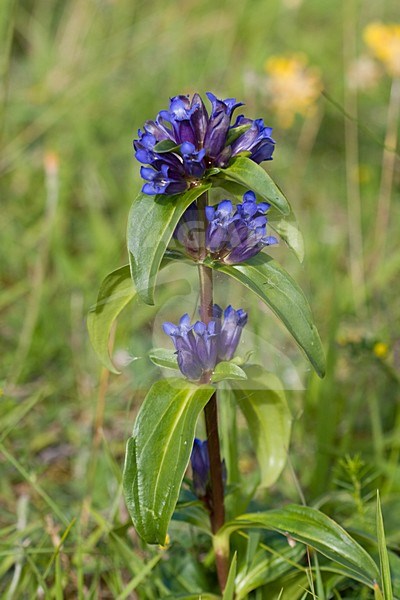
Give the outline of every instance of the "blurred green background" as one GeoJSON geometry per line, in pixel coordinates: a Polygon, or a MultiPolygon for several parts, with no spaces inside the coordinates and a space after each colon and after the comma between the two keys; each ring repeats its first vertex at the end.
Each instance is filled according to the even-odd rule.
{"type": "MultiPolygon", "coordinates": [[[[294,423],[291,463],[308,501],[329,497],[331,514],[344,520],[362,507],[360,518],[368,518],[370,494],[380,484],[391,544],[400,545],[400,530],[390,525],[399,492],[400,413],[399,408],[400,355],[399,154],[393,151],[398,130],[399,84],[363,41],[363,30],[370,22],[399,20],[398,2],[295,0],[194,0],[163,2],[159,0],[2,0],[0,5],[1,135],[0,309],[1,313],[0,406],[0,580],[0,590],[9,598],[35,597],[38,586],[50,591],[55,584],[63,597],[117,597],[146,554],[135,554],[136,540],[123,541],[114,533],[127,518],[119,486],[124,447],[145,388],[157,371],[143,368],[143,361],[132,361],[118,378],[102,370],[88,341],[85,318],[105,274],[126,263],[125,231],[129,205],[141,186],[138,164],[133,159],[132,140],[143,123],[168,106],[168,99],[175,94],[211,91],[221,98],[234,96],[246,103],[246,116],[261,117],[274,128],[276,151],[267,169],[291,201],[305,239],[306,255],[303,266],[282,246],[275,254],[300,283],[309,298],[328,357],[328,374],[323,382],[316,379],[284,332],[270,325],[266,333],[291,355],[300,372],[304,389],[291,393],[294,423]],[[303,78],[292,89],[281,65],[282,81],[265,63],[272,56],[286,57],[301,53],[303,78]],[[309,68],[325,90],[312,97],[304,110],[301,99],[309,68]],[[76,519],[67,533],[65,554],[55,551],[71,520],[76,519]],[[349,494],[348,505],[332,502],[339,489],[349,494]],[[285,94],[291,101],[286,119],[279,110],[285,94]],[[19,549],[24,542],[27,549],[22,561],[19,549]]],[[[135,304],[121,316],[115,340],[117,358],[138,357],[151,346],[153,310],[135,304]]],[[[284,499],[299,501],[296,482],[290,467],[266,498],[270,507],[284,499]]],[[[251,452],[247,450],[246,470],[255,468],[251,452]]]]}

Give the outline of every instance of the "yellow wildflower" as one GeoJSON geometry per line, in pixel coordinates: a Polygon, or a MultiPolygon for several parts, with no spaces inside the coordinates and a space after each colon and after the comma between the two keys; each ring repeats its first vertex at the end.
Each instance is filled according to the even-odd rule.
{"type": "Polygon", "coordinates": [[[376,357],[382,359],[386,358],[388,354],[389,349],[387,344],[383,342],[376,342],[373,347],[373,351],[376,357]]]}
{"type": "Polygon", "coordinates": [[[389,24],[385,25],[378,22],[372,22],[364,30],[363,38],[365,42],[377,59],[381,61],[390,75],[394,77],[400,76],[400,24],[389,24]]]}
{"type": "Polygon", "coordinates": [[[265,62],[265,68],[267,75],[267,92],[271,106],[276,113],[282,127],[290,127],[294,120],[296,113],[305,116],[315,109],[316,102],[323,88],[319,70],[313,67],[309,67],[307,58],[303,53],[284,56],[272,56],[265,62]]]}

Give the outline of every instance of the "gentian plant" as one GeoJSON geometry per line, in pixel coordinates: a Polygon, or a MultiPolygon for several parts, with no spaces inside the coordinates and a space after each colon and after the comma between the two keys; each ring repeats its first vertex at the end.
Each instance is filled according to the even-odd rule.
{"type": "Polygon", "coordinates": [[[317,509],[295,505],[243,514],[255,494],[255,486],[246,486],[241,479],[237,463],[240,452],[236,435],[235,414],[239,408],[247,423],[259,467],[258,485],[268,487],[276,482],[285,464],[290,440],[291,418],[281,382],[262,365],[235,354],[247,324],[262,318],[247,306],[238,307],[233,297],[222,308],[214,302],[214,273],[223,273],[272,310],[296,342],[321,378],[325,370],[324,353],[307,299],[295,281],[266,250],[275,246],[280,238],[302,261],[302,239],[288,200],[259,163],[271,160],[276,145],[264,120],[232,115],[243,104],[232,98],[220,100],[208,92],[209,111],[199,95],[172,97],[168,110],[162,110],[155,119],[145,123],[134,142],[135,156],[140,163],[143,185],[130,210],[127,237],[130,264],[111,273],[102,284],[96,305],[89,314],[88,325],[93,347],[108,370],[118,373],[108,353],[108,339],[113,321],[134,297],[147,304],[155,304],[157,273],[167,265],[178,263],[181,269],[197,267],[199,286],[198,320],[185,313],[177,323],[163,322],[166,348],[151,350],[149,358],[158,366],[175,370],[175,376],[162,378],[154,382],[140,408],[126,451],[123,485],[126,503],[137,533],[147,543],[165,546],[172,517],[191,524],[208,535],[216,574],[214,589],[202,590],[206,599],[219,589],[225,600],[247,598],[249,593],[271,581],[271,571],[254,544],[243,551],[243,546],[235,544],[233,533],[254,528],[282,533],[291,543],[282,538],[278,554],[285,557],[278,570],[281,575],[312,546],[346,572],[373,588],[380,577],[375,562],[347,532],[317,509]],[[204,412],[206,440],[196,439],[196,424],[204,412]],[[230,439],[221,456],[221,416],[228,420],[222,426],[230,439]],[[191,481],[184,477],[188,467],[191,481]]]}

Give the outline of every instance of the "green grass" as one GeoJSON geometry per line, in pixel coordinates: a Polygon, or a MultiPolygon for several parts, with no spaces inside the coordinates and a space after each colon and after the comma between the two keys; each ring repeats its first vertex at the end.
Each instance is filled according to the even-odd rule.
{"type": "MultiPolygon", "coordinates": [[[[87,311],[95,301],[99,285],[108,272],[126,263],[125,230],[130,202],[141,186],[138,166],[132,158],[131,142],[138,128],[167,104],[171,95],[211,90],[221,97],[235,96],[246,102],[248,116],[262,116],[273,127],[276,121],[259,89],[250,86],[251,73],[261,76],[266,57],[301,50],[321,70],[327,94],[349,113],[342,95],[349,57],[343,62],[343,22],[355,35],[359,54],[364,52],[361,30],[371,19],[397,20],[395,0],[355,7],[355,17],[319,0],[305,0],[295,9],[281,1],[249,0],[177,2],[114,0],[2,0],[0,11],[1,139],[0,320],[0,595],[5,598],[162,598],[168,595],[169,580],[185,589],[189,581],[213,589],[207,574],[178,569],[182,550],[175,542],[179,537],[191,556],[191,536],[174,524],[175,539],[170,551],[144,547],[131,529],[121,493],[121,473],[125,444],[144,393],[158,372],[141,358],[130,363],[120,376],[109,375],[99,365],[89,343],[85,323],[87,311]]],[[[327,353],[329,370],[323,382],[318,380],[272,316],[253,326],[265,361],[279,371],[279,353],[287,355],[304,388],[291,393],[290,401],[295,420],[290,463],[275,488],[259,499],[274,508],[287,499],[299,501],[298,484],[310,504],[315,503],[351,531],[368,531],[375,538],[376,490],[379,486],[390,564],[399,574],[400,428],[400,328],[398,232],[400,225],[398,154],[388,229],[374,236],[390,85],[390,77],[383,75],[376,87],[358,94],[358,125],[324,95],[318,102],[323,117],[314,143],[303,157],[299,137],[304,123],[300,117],[288,131],[275,125],[276,153],[268,169],[293,204],[305,238],[306,258],[303,267],[282,246],[273,252],[307,292],[327,353]],[[345,124],[354,123],[359,145],[361,210],[359,220],[354,220],[355,201],[345,162],[355,158],[345,135],[345,124]],[[361,230],[363,255],[351,254],[351,243],[361,230]],[[376,357],[374,343],[381,341],[388,345],[388,356],[376,357]]],[[[170,321],[181,313],[181,303],[193,304],[194,295],[180,298],[178,308],[171,300],[155,311],[136,304],[121,314],[113,348],[136,357],[165,342],[157,328],[168,312],[170,321]]],[[[322,570],[311,588],[302,562],[287,581],[288,589],[324,589],[326,598],[371,598],[369,590],[331,579],[322,570]]],[[[238,305],[248,300],[239,287],[225,284],[238,305]]],[[[255,463],[242,432],[246,452],[241,467],[251,471],[255,463]]]]}

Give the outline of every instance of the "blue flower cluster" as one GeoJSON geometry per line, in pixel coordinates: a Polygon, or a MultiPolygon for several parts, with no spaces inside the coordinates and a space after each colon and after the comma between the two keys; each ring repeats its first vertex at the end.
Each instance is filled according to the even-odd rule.
{"type": "Polygon", "coordinates": [[[222,310],[216,303],[213,308],[213,316],[208,324],[198,320],[193,326],[188,314],[183,315],[178,325],[168,322],[163,324],[164,332],[171,337],[176,349],[178,364],[181,371],[189,380],[198,381],[204,376],[209,376],[218,362],[231,360],[238,345],[243,327],[247,322],[248,315],[243,309],[235,310],[232,306],[228,306],[223,313],[224,318],[222,322],[222,310]]]}
{"type": "Polygon", "coordinates": [[[216,207],[206,206],[206,216],[209,224],[206,230],[206,247],[212,257],[228,264],[235,264],[245,261],[258,253],[265,246],[276,244],[278,240],[274,237],[266,235],[267,218],[265,215],[270,207],[269,203],[257,203],[254,192],[249,191],[244,194],[242,204],[237,204],[235,208],[230,200],[224,200],[216,207]]]}
{"type": "MultiPolygon", "coordinates": [[[[215,207],[207,206],[205,210],[208,223],[205,232],[205,244],[207,253],[214,259],[227,264],[237,264],[247,260],[261,251],[264,247],[279,243],[276,238],[266,234],[267,222],[266,214],[270,207],[267,202],[257,203],[254,192],[249,191],[244,194],[242,203],[235,205],[229,200],[224,200],[215,207]]],[[[205,257],[200,255],[201,249],[201,238],[204,233],[204,227],[199,217],[199,212],[194,202],[184,213],[175,231],[174,236],[183,246],[187,254],[197,261],[205,257]]]]}
{"type": "Polygon", "coordinates": [[[145,193],[151,195],[163,194],[172,195],[183,192],[206,175],[206,171],[212,167],[225,168],[231,158],[243,152],[248,153],[249,158],[258,163],[272,158],[275,142],[271,137],[272,129],[265,126],[262,119],[250,120],[240,114],[232,126],[231,120],[234,110],[243,104],[232,98],[219,100],[211,93],[206,94],[211,103],[211,114],[209,115],[201,97],[196,92],[190,101],[189,96],[180,95],[171,98],[169,110],[160,111],[155,120],[146,121],[142,130],[138,131],[138,139],[134,140],[135,155],[138,161],[146,165],[141,168],[141,176],[146,182],[141,190],[145,193]]]}

